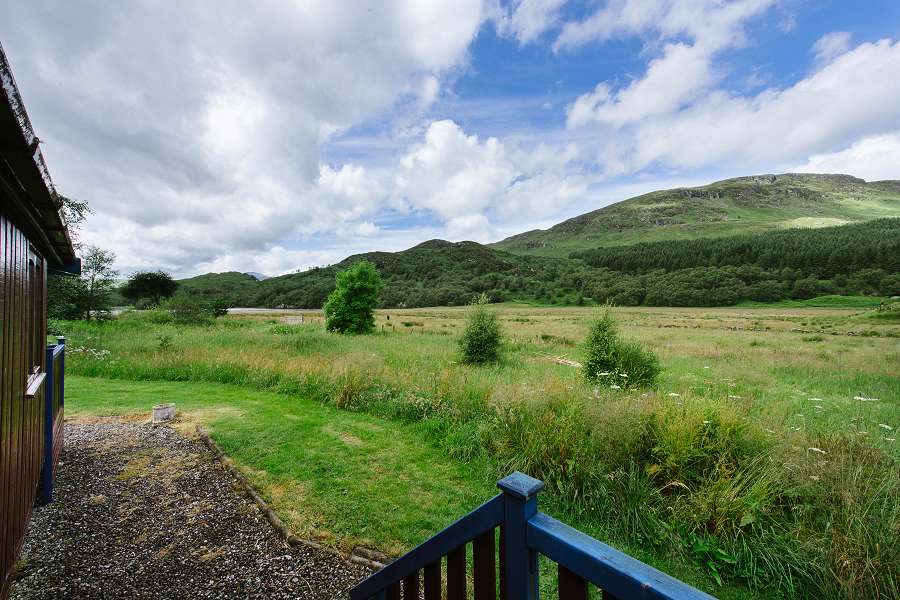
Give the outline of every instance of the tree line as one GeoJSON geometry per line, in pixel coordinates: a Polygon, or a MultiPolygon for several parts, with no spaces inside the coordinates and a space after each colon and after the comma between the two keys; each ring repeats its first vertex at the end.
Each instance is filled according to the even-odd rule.
{"type": "Polygon", "coordinates": [[[334,267],[312,269],[303,273],[269,279],[242,291],[236,302],[253,306],[320,308],[334,287],[335,272],[358,260],[370,260],[383,275],[386,285],[381,295],[382,307],[412,307],[468,304],[474,296],[483,293],[493,302],[513,300],[566,305],[610,302],[621,305],[722,306],[746,300],[767,301],[810,298],[825,294],[890,296],[900,294],[900,219],[883,219],[860,224],[708,239],[646,243],[574,253],[569,259],[512,255],[472,243],[428,242],[399,253],[372,253],[350,258],[334,267]]]}

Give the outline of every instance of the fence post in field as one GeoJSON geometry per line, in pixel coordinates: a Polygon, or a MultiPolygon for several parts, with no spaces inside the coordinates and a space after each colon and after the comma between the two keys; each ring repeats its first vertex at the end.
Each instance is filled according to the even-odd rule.
{"type": "Polygon", "coordinates": [[[46,376],[44,391],[44,413],[43,424],[44,430],[43,459],[41,476],[39,504],[44,505],[52,502],[53,468],[54,406],[55,381],[54,364],[54,346],[48,346],[45,350],[46,376]]]}
{"type": "Polygon", "coordinates": [[[519,472],[515,472],[501,480],[497,484],[503,495],[504,518],[502,530],[503,567],[505,572],[505,600],[537,600],[539,577],[537,555],[526,543],[527,521],[537,513],[537,495],[543,487],[543,482],[519,472]]]}

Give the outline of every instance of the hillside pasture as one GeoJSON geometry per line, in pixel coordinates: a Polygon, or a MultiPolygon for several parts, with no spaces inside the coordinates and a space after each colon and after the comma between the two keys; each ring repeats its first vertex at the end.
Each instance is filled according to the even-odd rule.
{"type": "Polygon", "coordinates": [[[724,597],[897,596],[900,513],[900,450],[895,439],[900,420],[900,319],[870,308],[753,307],[720,309],[614,308],[623,336],[643,343],[658,353],[664,370],[658,388],[634,390],[589,386],[580,377],[581,344],[597,308],[497,307],[506,336],[504,357],[497,366],[469,366],[460,363],[456,343],[465,322],[466,308],[396,309],[378,311],[375,335],[352,337],[326,333],[318,311],[269,311],[229,316],[205,327],[175,326],[158,313],[127,313],[110,323],[63,323],[70,340],[69,371],[79,376],[69,406],[79,416],[144,413],[155,399],[122,388],[115,402],[100,402],[92,392],[112,380],[188,382],[214,406],[216,383],[253,391],[225,395],[219,412],[184,401],[188,417],[210,424],[213,435],[295,527],[343,548],[361,542],[394,554],[416,543],[440,521],[490,495],[494,478],[518,468],[547,482],[543,505],[551,512],[602,539],[724,597]],[[377,448],[335,454],[346,480],[378,481],[395,476],[402,484],[371,487],[328,483],[335,474],[304,454],[309,420],[317,424],[309,443],[320,449],[327,421],[363,441],[357,418],[403,428],[406,437],[390,434],[393,454],[410,456],[412,469],[405,471],[377,448]],[[464,488],[442,511],[440,489],[422,503],[414,491],[430,475],[464,488]],[[370,515],[364,510],[368,493],[380,493],[378,506],[403,507],[370,515]]]}

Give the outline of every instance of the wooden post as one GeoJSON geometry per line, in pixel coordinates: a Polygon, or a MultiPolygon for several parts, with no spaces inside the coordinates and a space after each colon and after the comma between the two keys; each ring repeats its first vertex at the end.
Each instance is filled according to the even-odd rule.
{"type": "Polygon", "coordinates": [[[539,596],[538,587],[539,577],[536,553],[527,547],[526,538],[527,523],[537,512],[537,494],[543,489],[543,482],[520,472],[515,472],[498,482],[498,488],[503,492],[504,514],[503,540],[504,546],[506,600],[538,600],[539,596]]]}

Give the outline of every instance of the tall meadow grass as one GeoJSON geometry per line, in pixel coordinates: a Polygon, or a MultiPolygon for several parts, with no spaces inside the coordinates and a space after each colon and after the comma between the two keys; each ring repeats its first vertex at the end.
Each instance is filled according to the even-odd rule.
{"type": "MultiPolygon", "coordinates": [[[[546,481],[549,502],[595,536],[647,549],[651,553],[697,566],[713,580],[744,587],[755,596],[900,598],[900,469],[897,456],[858,432],[891,414],[890,405],[848,427],[811,414],[802,428],[794,412],[772,410],[766,392],[753,387],[753,375],[716,382],[682,370],[666,376],[658,389],[610,389],[584,382],[575,369],[543,359],[534,344],[513,335],[498,365],[478,367],[457,364],[455,340],[438,329],[418,334],[389,332],[363,337],[348,337],[327,333],[318,325],[288,325],[262,320],[227,318],[209,327],[179,327],[136,313],[108,323],[65,323],[74,351],[67,368],[80,375],[122,379],[220,382],[299,395],[348,410],[426,424],[432,441],[460,460],[488,457],[498,476],[516,468],[546,481]],[[104,355],[76,349],[109,350],[104,355]]],[[[797,365],[784,372],[797,387],[814,385],[815,374],[797,365]]],[[[845,417],[862,406],[875,406],[848,397],[845,417]]],[[[854,378],[867,375],[849,373],[841,380],[851,395],[854,378]]],[[[664,368],[673,368],[665,356],[678,350],[661,348],[664,368]]],[[[697,361],[712,361],[706,348],[697,361]]],[[[779,376],[773,367],[765,375],[779,376]]]]}

